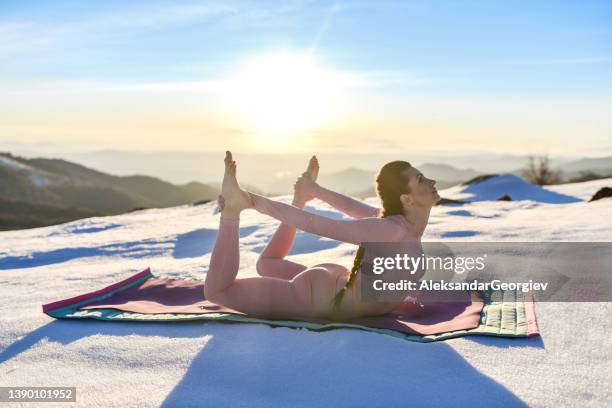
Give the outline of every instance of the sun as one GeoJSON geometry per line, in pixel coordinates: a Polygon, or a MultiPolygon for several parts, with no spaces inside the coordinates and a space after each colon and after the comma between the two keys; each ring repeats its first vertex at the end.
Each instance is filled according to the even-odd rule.
{"type": "Polygon", "coordinates": [[[317,64],[311,56],[307,55],[282,53],[262,56],[246,61],[229,80],[226,89],[226,98],[232,110],[252,131],[276,137],[280,134],[287,136],[292,132],[314,129],[325,124],[333,115],[339,103],[340,83],[338,74],[317,64]]]}

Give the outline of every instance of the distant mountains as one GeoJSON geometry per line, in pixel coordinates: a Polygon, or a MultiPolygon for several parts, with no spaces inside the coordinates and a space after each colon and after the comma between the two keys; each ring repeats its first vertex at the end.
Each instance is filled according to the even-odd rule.
{"type": "MultiPolygon", "coordinates": [[[[303,172],[312,153],[317,153],[322,167],[322,173],[331,174],[350,169],[360,169],[373,173],[389,160],[406,160],[419,168],[430,163],[448,165],[455,169],[471,169],[480,174],[511,173],[519,175],[528,162],[527,155],[502,154],[489,152],[455,153],[434,153],[422,154],[411,151],[399,151],[391,153],[381,153],[345,152],[327,153],[314,151],[310,154],[304,153],[270,154],[234,152],[238,162],[238,171],[241,182],[254,186],[263,191],[272,191],[286,192],[288,184],[292,186],[296,177],[303,172]]],[[[62,158],[105,172],[120,175],[145,174],[175,183],[180,184],[195,180],[211,185],[221,180],[223,169],[223,152],[182,152],[178,151],[144,152],[117,150],[99,150],[89,152],[60,154],[62,158]]],[[[594,172],[603,176],[612,173],[612,157],[590,158],[550,156],[553,169],[561,170],[565,181],[573,179],[585,172],[594,172]]],[[[433,174],[431,176],[439,180],[439,185],[457,180],[466,179],[462,177],[433,174]]],[[[22,153],[31,156],[39,150],[22,153]]],[[[362,188],[370,188],[369,183],[362,188]]]]}
{"type": "MultiPolygon", "coordinates": [[[[361,198],[370,197],[375,195],[374,185],[375,181],[376,171],[370,171],[357,168],[349,168],[349,169],[327,174],[321,174],[318,181],[321,185],[341,193],[350,195],[361,198]]],[[[436,179],[438,188],[445,188],[468,180],[483,173],[470,169],[458,169],[452,166],[444,164],[436,164],[427,163],[417,167],[428,177],[436,179]]],[[[295,181],[295,177],[288,177],[278,180],[267,187],[266,191],[275,194],[286,194],[292,190],[295,181]]]]}
{"type": "MultiPolygon", "coordinates": [[[[410,151],[399,151],[391,153],[338,152],[330,153],[313,151],[309,154],[299,153],[274,154],[270,153],[246,153],[234,152],[238,165],[238,171],[241,181],[268,192],[268,186],[285,178],[293,181],[304,171],[311,155],[316,153],[321,164],[321,172],[327,174],[335,173],[350,169],[359,169],[374,172],[387,162],[395,160],[407,160],[413,165],[420,168],[424,163],[442,163],[458,169],[470,168],[481,174],[490,173],[509,172],[527,165],[527,158],[524,156],[481,153],[468,155],[464,154],[420,154],[410,151]]],[[[179,184],[193,180],[197,180],[208,184],[220,181],[222,176],[224,152],[183,152],[175,151],[153,152],[143,152],[111,150],[77,153],[67,153],[60,155],[64,159],[75,162],[106,172],[119,175],[146,174],[179,184]]],[[[441,180],[455,180],[445,178],[437,177],[441,180]]],[[[33,153],[23,153],[31,157],[33,153]]]]}
{"type": "Polygon", "coordinates": [[[566,178],[571,178],[583,172],[591,172],[603,175],[607,175],[612,174],[612,157],[604,157],[600,158],[584,158],[568,162],[555,166],[557,169],[562,171],[566,178]]]}
{"type": "MultiPolygon", "coordinates": [[[[601,158],[585,158],[569,161],[551,160],[551,166],[552,170],[558,172],[560,183],[567,183],[587,181],[595,179],[607,178],[612,177],[612,157],[605,157],[601,158]]],[[[523,168],[517,168],[507,172],[519,176],[523,177],[523,168]]]]}
{"type": "Polygon", "coordinates": [[[0,229],[13,229],[49,225],[83,217],[123,213],[137,208],[166,207],[192,203],[199,201],[216,199],[219,190],[205,184],[194,182],[183,185],[175,185],[150,176],[135,176],[119,177],[100,172],[74,163],[59,159],[26,159],[6,153],[0,153],[0,229]]]}
{"type": "MultiPolygon", "coordinates": [[[[197,167],[215,176],[210,183],[193,182],[177,185],[149,176],[115,176],[63,159],[25,158],[7,153],[0,153],[0,229],[16,229],[50,225],[85,217],[117,214],[141,208],[168,207],[216,199],[220,186],[221,175],[216,176],[223,166],[218,154],[208,153],[197,167]]],[[[291,194],[295,180],[307,163],[307,157],[267,155],[265,160],[255,155],[246,156],[239,162],[238,175],[244,187],[259,193],[272,195],[291,194]]],[[[323,166],[318,182],[322,185],[339,192],[361,198],[374,196],[374,180],[376,173],[368,156],[353,155],[350,160],[338,155],[321,159],[323,166]],[[348,167],[338,167],[348,163],[348,167]]],[[[480,161],[475,160],[473,168],[462,168],[456,165],[427,162],[415,165],[427,176],[436,179],[438,188],[442,189],[464,182],[487,172],[476,166],[494,158],[481,156],[480,161]]],[[[612,174],[612,157],[570,160],[553,160],[553,167],[562,171],[565,181],[578,177],[589,179],[598,174],[604,176],[612,174]]],[[[171,156],[165,159],[161,156],[143,154],[135,157],[158,174],[170,174],[179,170],[189,175],[196,164],[196,155],[171,156]]],[[[105,157],[103,168],[126,173],[133,156],[129,153],[117,154],[110,152],[105,157]]],[[[509,156],[507,163],[499,156],[500,168],[515,166],[521,162],[517,156],[509,156]]],[[[404,158],[399,155],[384,157],[385,161],[404,158]]],[[[520,166],[507,171],[520,176],[520,166]]]]}
{"type": "MultiPolygon", "coordinates": [[[[216,199],[220,188],[218,183],[205,184],[197,182],[176,185],[154,177],[138,175],[132,176],[114,176],[62,159],[33,158],[29,159],[6,153],[0,153],[0,229],[17,229],[51,225],[85,217],[118,214],[141,208],[151,208],[168,207],[216,199]]],[[[358,197],[373,197],[375,172],[356,168],[347,169],[320,175],[319,183],[336,191],[358,197]]],[[[419,167],[425,174],[438,180],[438,187],[443,188],[469,179],[481,173],[470,169],[458,169],[444,164],[425,164],[419,167]]],[[[281,177],[269,178],[267,183],[263,176],[257,187],[246,186],[249,190],[274,195],[292,193],[296,176],[287,174],[281,177]]]]}

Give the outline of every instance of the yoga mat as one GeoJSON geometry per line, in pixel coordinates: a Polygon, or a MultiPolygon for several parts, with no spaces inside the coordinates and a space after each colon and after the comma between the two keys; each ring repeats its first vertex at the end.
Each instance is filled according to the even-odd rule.
{"type": "Polygon", "coordinates": [[[102,289],[59,301],[43,305],[43,312],[52,317],[60,319],[91,319],[108,321],[175,322],[196,320],[226,322],[261,323],[276,327],[302,328],[319,331],[343,328],[351,328],[371,331],[420,342],[428,342],[469,335],[486,335],[510,337],[525,337],[539,335],[533,302],[530,295],[515,291],[465,292],[465,300],[460,302],[424,302],[423,311],[417,314],[406,308],[400,308],[387,315],[355,319],[343,322],[315,319],[304,321],[280,320],[270,320],[249,316],[237,311],[204,300],[203,282],[199,280],[158,278],[147,269],[135,275],[102,289]]]}

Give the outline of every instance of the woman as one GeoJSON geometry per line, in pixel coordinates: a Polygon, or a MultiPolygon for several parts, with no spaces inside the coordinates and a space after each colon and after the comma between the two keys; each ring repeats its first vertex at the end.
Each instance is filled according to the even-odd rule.
{"type": "Polygon", "coordinates": [[[241,189],[236,178],[236,164],[228,150],[225,159],[225,169],[220,200],[222,208],[218,237],[213,251],[205,283],[205,297],[212,302],[252,315],[269,318],[326,318],[347,319],[363,316],[387,314],[400,304],[362,301],[360,294],[361,279],[358,272],[363,251],[358,251],[352,271],[341,265],[329,263],[320,264],[310,268],[283,259],[290,249],[296,228],[329,238],[358,245],[364,242],[419,242],[427,224],[431,208],[440,198],[435,187],[435,181],[427,178],[407,162],[401,161],[390,162],[381,168],[376,179],[377,193],[382,203],[382,210],[377,218],[378,210],[352,199],[322,188],[314,182],[319,168],[315,158],[311,159],[308,169],[297,182],[293,206],[271,200],[241,189]],[[249,207],[283,221],[256,266],[261,277],[236,279],[239,263],[239,217],[241,212],[249,207]],[[349,220],[336,220],[306,212],[302,209],[307,201],[315,197],[320,198],[357,219],[349,220]]]}

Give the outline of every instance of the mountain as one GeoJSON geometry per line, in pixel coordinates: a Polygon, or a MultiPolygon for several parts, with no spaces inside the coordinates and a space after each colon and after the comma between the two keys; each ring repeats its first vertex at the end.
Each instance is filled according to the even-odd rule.
{"type": "MultiPolygon", "coordinates": [[[[398,150],[391,153],[332,152],[328,153],[314,151],[307,153],[267,154],[234,152],[238,161],[241,182],[254,186],[263,191],[268,191],[268,186],[287,177],[292,180],[279,190],[285,194],[288,185],[292,186],[294,181],[304,170],[311,155],[317,153],[324,173],[334,173],[349,168],[359,168],[375,172],[386,162],[399,159],[406,160],[419,168],[428,163],[443,163],[457,169],[471,169],[479,173],[511,173],[520,175],[520,170],[528,164],[528,155],[516,155],[482,151],[449,153],[439,152],[422,153],[398,150]]],[[[31,157],[42,152],[109,173],[125,176],[135,174],[145,174],[165,180],[175,184],[182,184],[192,180],[200,180],[208,184],[221,180],[223,173],[222,163],[224,152],[180,151],[141,151],[101,150],[85,152],[65,152],[59,147],[51,149],[39,146],[31,146],[26,148],[20,143],[6,144],[13,151],[26,156],[31,157]]],[[[582,171],[601,169],[598,173],[605,175],[612,173],[612,167],[606,163],[612,161],[610,157],[590,159],[582,159],[578,156],[551,156],[551,164],[553,168],[563,170],[565,180],[574,179],[582,171]]],[[[451,182],[455,180],[440,176],[432,175],[439,180],[439,187],[444,182],[451,182]]]]}
{"type": "Polygon", "coordinates": [[[33,203],[24,201],[5,199],[0,198],[0,230],[10,230],[36,227],[59,224],[78,219],[93,217],[99,215],[104,215],[92,211],[71,207],[63,207],[51,205],[33,203]]]}
{"type": "MultiPolygon", "coordinates": [[[[344,194],[348,194],[352,195],[356,192],[361,191],[374,183],[375,171],[366,170],[355,168],[349,168],[341,171],[330,173],[321,173],[317,181],[321,185],[325,187],[344,194]]],[[[295,175],[288,175],[278,179],[264,187],[267,192],[278,195],[293,193],[293,186],[297,178],[295,175]]]]}
{"type": "MultiPolygon", "coordinates": [[[[324,173],[334,173],[350,168],[359,168],[370,171],[376,171],[387,162],[395,160],[406,160],[418,168],[425,163],[444,163],[456,168],[470,168],[480,173],[496,173],[510,171],[524,166],[527,161],[526,156],[504,155],[486,152],[469,154],[459,153],[453,155],[444,153],[421,154],[411,151],[398,150],[391,153],[363,152],[348,151],[344,152],[320,152],[275,154],[249,153],[234,152],[239,164],[238,170],[242,182],[267,190],[268,184],[286,177],[292,178],[292,182],[303,172],[312,154],[317,154],[324,173]]],[[[176,183],[182,183],[192,180],[201,180],[206,183],[221,180],[223,172],[222,164],[224,152],[194,152],[168,151],[147,152],[104,150],[75,153],[62,153],[61,157],[105,172],[119,175],[146,174],[176,183]]],[[[21,150],[25,156],[31,155],[40,151],[35,149],[21,150]]]]}
{"type": "Polygon", "coordinates": [[[555,166],[555,169],[560,171],[565,181],[585,181],[599,178],[603,178],[612,176],[612,157],[603,157],[599,158],[584,158],[568,162],[555,166]]]}
{"type": "MultiPolygon", "coordinates": [[[[551,159],[551,164],[552,170],[559,172],[561,182],[563,183],[587,181],[597,179],[608,178],[612,176],[612,157],[600,157],[598,158],[584,158],[573,160],[569,160],[551,159]]],[[[509,171],[507,172],[521,177],[526,166],[526,162],[524,166],[509,171]]]]}
{"type": "Polygon", "coordinates": [[[22,227],[49,225],[84,216],[116,214],[143,207],[168,207],[215,199],[219,191],[211,186],[195,182],[184,185],[175,185],[153,177],[136,175],[120,177],[100,172],[75,163],[60,159],[45,159],[41,158],[27,159],[15,156],[8,153],[0,153],[0,198],[4,203],[0,217],[0,229],[19,228],[19,222],[14,220],[16,208],[21,204],[30,211],[30,217],[23,217],[22,227]]]}
{"type": "MultiPolygon", "coordinates": [[[[367,197],[371,197],[375,195],[374,190],[376,171],[367,170],[356,168],[349,168],[338,172],[320,174],[318,181],[320,185],[338,192],[362,198],[367,197]]],[[[481,173],[471,169],[458,169],[452,166],[444,164],[426,163],[417,167],[420,171],[428,177],[436,179],[438,188],[446,188],[465,181],[481,174],[481,173]]],[[[268,186],[267,191],[273,194],[287,194],[293,191],[293,185],[295,181],[295,177],[286,177],[273,183],[268,186]]]]}
{"type": "Polygon", "coordinates": [[[598,172],[602,171],[607,172],[612,172],[612,157],[603,157],[599,158],[583,158],[576,160],[568,162],[559,167],[559,169],[565,172],[574,172],[589,171],[598,172]]]}
{"type": "Polygon", "coordinates": [[[416,167],[428,178],[432,178],[436,180],[439,187],[443,188],[460,183],[473,178],[481,174],[481,172],[469,168],[465,169],[460,169],[450,165],[434,163],[425,163],[416,167]],[[442,184],[447,184],[446,186],[442,184]]]}

